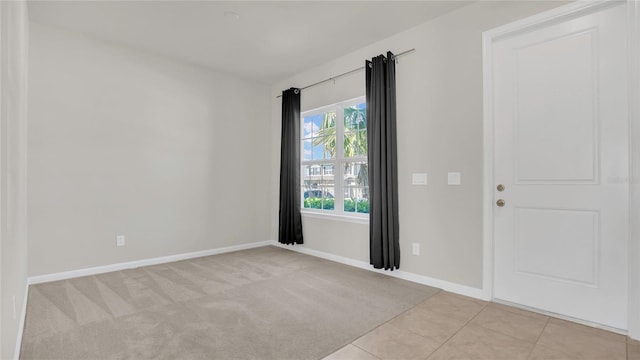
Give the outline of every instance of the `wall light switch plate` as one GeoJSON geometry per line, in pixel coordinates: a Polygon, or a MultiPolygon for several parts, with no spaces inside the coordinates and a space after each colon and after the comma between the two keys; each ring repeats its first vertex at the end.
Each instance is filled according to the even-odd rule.
{"type": "Polygon", "coordinates": [[[427,174],[425,173],[413,173],[412,176],[412,184],[415,185],[427,185],[427,174]]]}
{"type": "Polygon", "coordinates": [[[125,244],[125,236],[123,235],[118,235],[116,238],[116,244],[118,247],[126,245],[125,244]]]}
{"type": "Polygon", "coordinates": [[[420,244],[418,243],[412,243],[412,255],[419,255],[420,253],[420,244]]]}
{"type": "Polygon", "coordinates": [[[461,173],[457,172],[449,172],[448,175],[448,185],[460,185],[461,183],[461,173]]]}

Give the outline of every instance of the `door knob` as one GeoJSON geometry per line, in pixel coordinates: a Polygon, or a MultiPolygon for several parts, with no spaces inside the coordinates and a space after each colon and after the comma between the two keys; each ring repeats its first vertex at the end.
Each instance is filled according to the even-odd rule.
{"type": "Polygon", "coordinates": [[[501,192],[504,191],[505,187],[503,184],[498,184],[497,187],[497,191],[501,192]]]}
{"type": "Polygon", "coordinates": [[[502,207],[505,205],[505,201],[502,199],[498,199],[496,203],[497,206],[502,207]]]}

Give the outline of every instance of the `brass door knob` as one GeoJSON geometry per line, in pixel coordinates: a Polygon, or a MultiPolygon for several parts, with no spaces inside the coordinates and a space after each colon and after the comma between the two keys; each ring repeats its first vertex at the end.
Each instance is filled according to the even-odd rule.
{"type": "Polygon", "coordinates": [[[498,199],[496,203],[497,206],[502,207],[505,205],[505,201],[502,199],[498,199]]]}
{"type": "Polygon", "coordinates": [[[505,186],[502,184],[498,184],[497,187],[497,191],[501,192],[505,190],[505,186]]]}

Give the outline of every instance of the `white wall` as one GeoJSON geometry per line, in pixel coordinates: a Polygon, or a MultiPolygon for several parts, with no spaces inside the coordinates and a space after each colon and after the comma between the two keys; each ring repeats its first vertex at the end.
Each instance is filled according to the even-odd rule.
{"type": "Polygon", "coordinates": [[[0,3],[0,184],[0,352],[0,358],[5,359],[13,358],[21,320],[27,279],[27,234],[26,189],[27,165],[26,161],[27,139],[27,72],[28,16],[25,2],[4,2],[0,3]]]}
{"type": "Polygon", "coordinates": [[[268,205],[270,189],[269,87],[150,54],[115,46],[77,34],[38,24],[31,24],[29,151],[29,272],[31,276],[259,241],[268,240],[268,205]],[[119,234],[126,235],[126,246],[116,248],[114,239],[119,234]]]}
{"type": "MultiPolygon", "coordinates": [[[[294,86],[301,87],[362,66],[367,59],[390,50],[396,53],[415,47],[415,52],[400,58],[396,68],[400,231],[401,270],[475,288],[482,288],[482,57],[481,35],[483,31],[564,4],[560,2],[504,2],[480,2],[464,7],[409,30],[338,58],[334,61],[299,74],[277,84],[272,89],[272,169],[272,198],[271,239],[277,239],[278,223],[277,182],[279,174],[280,100],[275,98],[282,90],[294,86]],[[428,172],[429,186],[411,186],[411,173],[428,172]],[[447,186],[447,172],[462,172],[462,186],[447,186]],[[411,245],[414,241],[421,244],[421,256],[411,256],[411,245]]],[[[303,217],[305,247],[362,261],[369,262],[368,225],[303,217]]],[[[364,70],[352,75],[302,91],[302,111],[364,95],[364,70]]]]}

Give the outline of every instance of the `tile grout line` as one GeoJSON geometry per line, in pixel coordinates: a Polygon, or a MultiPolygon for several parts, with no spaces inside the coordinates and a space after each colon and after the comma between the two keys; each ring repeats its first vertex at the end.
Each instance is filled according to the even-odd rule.
{"type": "Polygon", "coordinates": [[[392,321],[401,316],[407,312],[412,310],[422,303],[428,300],[432,297],[437,295],[444,291],[443,290],[439,290],[439,291],[432,295],[427,298],[420,303],[415,305],[412,307],[395,316],[383,323],[379,325],[370,331],[361,336],[362,337],[367,335],[372,332],[376,330],[380,327],[392,321]]]}
{"type": "Polygon", "coordinates": [[[361,347],[352,342],[352,343],[349,344],[352,345],[361,350],[367,353],[377,359],[379,359],[381,360],[381,358],[372,353],[365,349],[364,349],[361,347]]]}
{"type": "MultiPolygon", "coordinates": [[[[350,344],[355,346],[360,349],[372,355],[378,359],[380,359],[380,358],[366,350],[354,343],[356,342],[356,341],[365,336],[373,332],[379,328],[387,324],[411,310],[412,310],[422,303],[428,300],[432,297],[437,295],[444,291],[441,289],[435,293],[424,300],[421,303],[417,304],[410,308],[386,321],[367,332],[351,342],[350,344]]],[[[412,333],[419,336],[424,337],[420,335],[410,331],[412,333]]]]}
{"type": "MultiPolygon", "coordinates": [[[[520,338],[507,333],[502,332],[494,329],[488,328],[482,325],[476,325],[488,331],[489,331],[504,335],[514,340],[522,341],[527,342],[531,342],[531,341],[520,338]]],[[[531,318],[523,314],[518,314],[520,313],[512,312],[507,310],[503,310],[505,311],[511,313],[509,314],[525,317],[531,319],[531,318]]],[[[543,331],[546,327],[546,326],[550,319],[550,317],[545,315],[547,319],[543,328],[543,331]]],[[[535,342],[533,342],[535,346],[541,336],[542,332],[541,333],[537,338],[535,342]]],[[[491,304],[494,302],[488,302],[487,307],[491,304]]]]}
{"type": "Polygon", "coordinates": [[[476,314],[468,320],[468,321],[449,337],[439,346],[431,353],[425,358],[425,360],[429,359],[432,356],[440,349],[445,345],[461,331],[483,311],[484,311],[490,302],[487,302],[487,303],[483,305],[482,309],[479,310],[477,314],[476,314]]]}
{"type": "Polygon", "coordinates": [[[550,318],[548,315],[544,326],[542,330],[536,339],[530,353],[529,354],[527,358],[528,359],[530,359],[533,353],[533,352],[538,345],[539,341],[543,334],[546,329],[547,325],[549,324],[550,318]]]}

